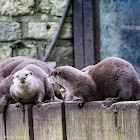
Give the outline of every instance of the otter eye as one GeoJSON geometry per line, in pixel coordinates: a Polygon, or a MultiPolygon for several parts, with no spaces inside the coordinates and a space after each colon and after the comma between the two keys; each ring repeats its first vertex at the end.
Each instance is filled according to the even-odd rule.
{"type": "Polygon", "coordinates": [[[28,76],[28,74],[25,74],[25,76],[28,76]]]}

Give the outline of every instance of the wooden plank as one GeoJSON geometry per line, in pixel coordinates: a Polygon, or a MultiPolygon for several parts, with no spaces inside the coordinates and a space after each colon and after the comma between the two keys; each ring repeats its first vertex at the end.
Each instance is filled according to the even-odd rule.
{"type": "Polygon", "coordinates": [[[127,102],[119,102],[114,105],[114,107],[115,105],[118,111],[118,115],[116,119],[117,119],[117,127],[118,135],[118,139],[134,140],[138,140],[140,139],[139,134],[140,133],[139,120],[137,104],[139,102],[135,101],[137,102],[131,101],[127,102]]]}
{"type": "Polygon", "coordinates": [[[94,28],[94,25],[93,20],[94,22],[93,16],[94,18],[93,13],[93,0],[83,0],[83,12],[84,22],[83,27],[84,25],[84,43],[85,59],[85,66],[92,65],[94,64],[94,30],[93,32],[94,28]]]}
{"type": "Polygon", "coordinates": [[[137,104],[138,102],[131,101],[129,102],[119,102],[115,104],[113,104],[110,108],[106,106],[109,106],[110,102],[96,101],[94,102],[90,102],[85,104],[83,108],[79,109],[77,103],[71,102],[73,103],[67,102],[65,105],[66,120],[66,124],[67,140],[119,140],[139,140],[140,138],[140,128],[139,124],[140,116],[140,102],[138,106],[137,104]]]}
{"type": "Polygon", "coordinates": [[[5,133],[4,120],[3,115],[5,114],[1,113],[0,114],[0,140],[5,140],[5,133]]]}
{"type": "Polygon", "coordinates": [[[99,0],[93,0],[93,9],[94,23],[94,41],[95,39],[94,44],[95,42],[94,46],[95,44],[94,49],[94,53],[95,57],[94,55],[95,60],[95,64],[99,62],[100,62],[100,17],[99,4],[99,0]]]}
{"type": "Polygon", "coordinates": [[[66,102],[65,105],[66,123],[67,140],[103,140],[103,130],[102,123],[103,125],[102,118],[102,106],[104,106],[104,104],[111,104],[108,102],[101,102],[95,101],[97,102],[89,102],[87,103],[81,108],[78,107],[78,103],[76,102],[66,102]]]}
{"type": "Polygon", "coordinates": [[[102,117],[103,121],[101,122],[103,122],[102,127],[103,125],[103,133],[104,137],[103,140],[119,140],[118,137],[118,135],[116,123],[117,123],[116,120],[117,122],[116,118],[117,112],[115,112],[115,108],[113,107],[109,109],[105,108],[102,110],[102,117]]]}
{"type": "Polygon", "coordinates": [[[29,140],[29,133],[28,118],[28,107],[26,104],[24,112],[20,107],[15,107],[15,104],[10,104],[7,109],[6,112],[6,126],[7,140],[12,140],[10,139],[19,140],[29,140]]]}
{"type": "Polygon", "coordinates": [[[82,4],[82,0],[73,0],[73,29],[74,29],[73,31],[74,35],[73,33],[74,37],[74,53],[75,67],[79,69],[80,69],[84,68],[85,64],[84,66],[84,43],[83,41],[84,39],[83,36],[84,38],[83,33],[83,19],[82,8],[83,10],[82,4]]]}
{"type": "Polygon", "coordinates": [[[47,103],[49,104],[44,104],[40,107],[39,108],[36,106],[33,107],[33,114],[34,130],[34,140],[63,140],[62,123],[62,116],[61,103],[47,103]]]}

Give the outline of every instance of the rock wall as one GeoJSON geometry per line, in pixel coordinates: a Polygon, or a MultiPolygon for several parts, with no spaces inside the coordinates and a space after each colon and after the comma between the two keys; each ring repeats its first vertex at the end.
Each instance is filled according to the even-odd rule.
{"type": "MultiPolygon", "coordinates": [[[[0,57],[0,61],[12,56],[20,55],[38,59],[42,59],[47,51],[48,48],[56,32],[58,26],[65,7],[67,0],[1,0],[0,3],[0,31],[1,29],[0,36],[0,50],[1,54],[0,57]],[[10,47],[13,46],[14,42],[18,40],[21,40],[24,45],[17,49],[10,47]]],[[[73,65],[73,53],[72,32],[72,9],[71,7],[69,13],[67,17],[61,33],[54,49],[51,56],[50,55],[49,61],[56,61],[58,66],[59,65],[73,65]]]]}

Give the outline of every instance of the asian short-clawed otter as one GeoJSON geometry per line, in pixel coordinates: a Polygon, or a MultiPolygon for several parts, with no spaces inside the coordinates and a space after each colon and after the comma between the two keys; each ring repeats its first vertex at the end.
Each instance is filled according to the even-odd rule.
{"type": "Polygon", "coordinates": [[[77,96],[81,98],[84,102],[95,100],[104,100],[107,98],[115,98],[117,102],[118,101],[123,100],[140,100],[140,83],[139,78],[135,70],[132,65],[128,62],[122,59],[115,57],[110,57],[103,60],[97,64],[92,67],[91,65],[87,72],[83,72],[77,69],[70,66],[61,66],[56,68],[51,74],[51,76],[54,82],[56,82],[64,87],[70,94],[66,94],[67,98],[71,98],[71,95],[77,96]]]}
{"type": "Polygon", "coordinates": [[[74,95],[75,96],[80,97],[83,101],[83,103],[88,101],[97,100],[96,88],[96,84],[95,83],[90,76],[75,68],[70,66],[62,66],[55,68],[53,72],[51,74],[52,81],[55,83],[55,82],[63,86],[66,90],[67,94],[65,96],[65,100],[73,100],[74,95]]]}
{"type": "Polygon", "coordinates": [[[36,104],[41,104],[45,98],[46,97],[54,100],[54,91],[51,83],[49,83],[47,77],[48,75],[39,67],[33,64],[29,64],[31,65],[28,65],[21,70],[18,71],[13,75],[12,76],[14,84],[10,87],[10,93],[13,98],[18,104],[18,105],[22,102],[31,102],[35,100],[36,102],[36,104]]]}
{"type": "Polygon", "coordinates": [[[46,74],[50,74],[51,72],[52,71],[47,63],[34,59],[32,59],[24,57],[18,57],[20,56],[16,57],[10,58],[6,60],[1,62],[0,65],[0,81],[1,79],[0,86],[0,113],[3,112],[3,111],[5,107],[8,103],[9,100],[9,103],[13,103],[13,101],[10,97],[10,88],[13,83],[13,79],[12,81],[11,76],[28,65],[33,64],[41,68],[46,74]]]}

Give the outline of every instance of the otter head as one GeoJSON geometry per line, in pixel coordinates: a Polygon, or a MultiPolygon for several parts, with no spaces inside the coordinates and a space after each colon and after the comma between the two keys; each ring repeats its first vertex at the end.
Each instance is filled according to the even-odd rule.
{"type": "Polygon", "coordinates": [[[13,76],[12,74],[12,77],[14,84],[19,85],[17,86],[28,85],[29,84],[31,79],[32,73],[31,71],[25,70],[19,70],[21,71],[17,71],[13,76]]]}
{"type": "Polygon", "coordinates": [[[50,72],[52,73],[48,75],[48,79],[53,85],[53,83],[57,83],[58,80],[61,74],[59,71],[55,70],[52,72],[50,72]]]}

